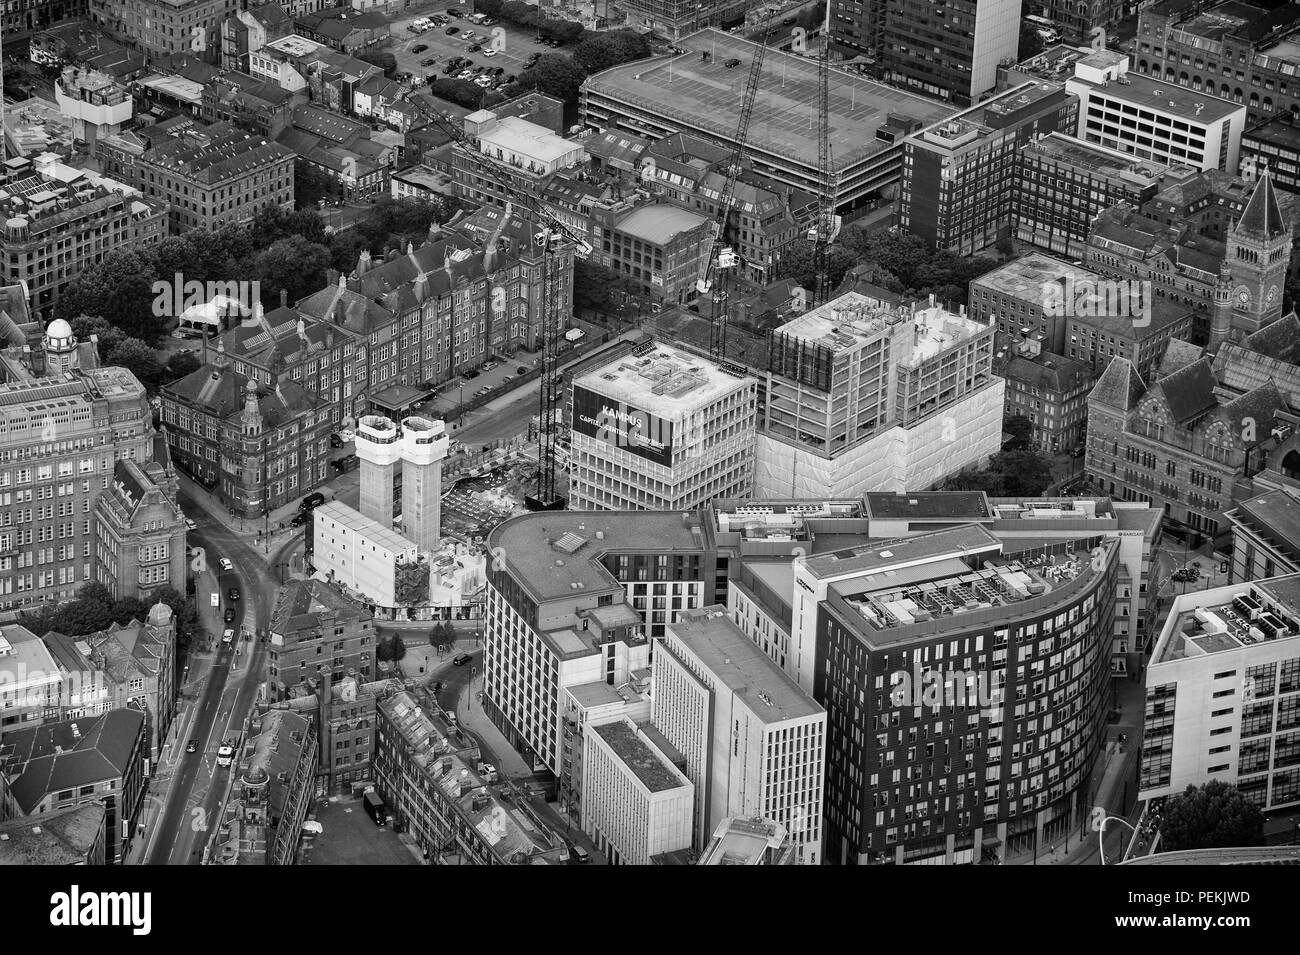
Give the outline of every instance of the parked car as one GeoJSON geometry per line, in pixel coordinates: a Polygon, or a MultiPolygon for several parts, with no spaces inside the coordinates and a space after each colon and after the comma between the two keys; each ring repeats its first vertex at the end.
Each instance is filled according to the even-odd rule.
{"type": "Polygon", "coordinates": [[[338,448],[342,447],[344,443],[337,433],[332,433],[329,438],[329,446],[332,448],[338,448]]]}
{"type": "Polygon", "coordinates": [[[447,16],[459,18],[463,16],[462,12],[457,8],[449,8],[445,11],[447,16]]]}
{"type": "Polygon", "coordinates": [[[460,68],[458,64],[452,63],[448,63],[442,71],[444,75],[450,75],[457,72],[460,68]]]}
{"type": "Polygon", "coordinates": [[[571,857],[575,860],[577,864],[586,864],[590,862],[590,854],[581,846],[573,845],[570,850],[571,857]]]}
{"type": "Polygon", "coordinates": [[[354,454],[349,454],[331,462],[331,466],[340,473],[345,473],[359,465],[359,458],[354,454]]]}
{"type": "Polygon", "coordinates": [[[338,433],[342,441],[346,443],[354,440],[355,436],[355,432],[351,429],[341,429],[338,433]]]}
{"type": "Polygon", "coordinates": [[[484,57],[492,57],[496,56],[498,51],[492,48],[483,51],[484,57]]]}
{"type": "Polygon", "coordinates": [[[509,375],[505,375],[502,380],[502,384],[509,382],[513,380],[513,376],[509,375]]]}
{"type": "Polygon", "coordinates": [[[533,52],[526,60],[524,66],[525,69],[530,68],[540,60],[542,54],[539,52],[533,52]]]}
{"type": "Polygon", "coordinates": [[[222,571],[231,572],[234,570],[234,564],[227,558],[222,558],[218,561],[222,571]]]}
{"type": "Polygon", "coordinates": [[[481,25],[486,26],[490,26],[495,24],[499,21],[492,17],[486,17],[481,21],[481,25]]]}
{"type": "Polygon", "coordinates": [[[289,522],[291,527],[297,527],[305,524],[309,516],[309,512],[302,512],[293,516],[289,522]]]}
{"type": "Polygon", "coordinates": [[[471,369],[463,373],[463,378],[468,379],[472,379],[477,378],[480,372],[476,369],[471,369]]]}
{"type": "Polygon", "coordinates": [[[741,61],[739,58],[734,58],[728,59],[723,65],[727,68],[733,68],[740,65],[741,61]]]}
{"type": "Polygon", "coordinates": [[[499,366],[499,362],[495,360],[489,360],[481,366],[481,371],[489,371],[499,366]]]}
{"type": "Polygon", "coordinates": [[[493,85],[493,81],[490,77],[484,76],[478,76],[472,81],[477,85],[483,88],[489,87],[493,85]]]}
{"type": "Polygon", "coordinates": [[[431,56],[421,61],[421,66],[428,67],[435,65],[437,62],[437,56],[431,56]]]}
{"type": "Polygon", "coordinates": [[[414,54],[419,54],[425,52],[428,48],[428,44],[418,44],[413,47],[411,52],[414,54]]]}
{"type": "Polygon", "coordinates": [[[516,375],[523,375],[527,373],[527,369],[523,366],[518,366],[516,370],[516,375]]]}
{"type": "Polygon", "coordinates": [[[185,524],[188,531],[193,531],[197,530],[197,524],[192,519],[186,518],[185,520],[185,524]]]}
{"type": "Polygon", "coordinates": [[[474,74],[474,70],[463,70],[457,75],[457,79],[464,80],[471,78],[474,74]]]}
{"type": "Polygon", "coordinates": [[[463,653],[456,656],[452,661],[455,666],[462,666],[471,661],[472,658],[470,654],[463,653]]]}
{"type": "Polygon", "coordinates": [[[313,492],[302,499],[298,508],[300,512],[310,510],[324,503],[326,499],[321,492],[313,492]]]}
{"type": "Polygon", "coordinates": [[[449,36],[454,35],[460,32],[458,27],[454,26],[450,26],[445,29],[445,34],[449,36]]]}
{"type": "Polygon", "coordinates": [[[474,53],[479,52],[483,49],[479,44],[475,43],[467,48],[468,52],[474,53]]]}

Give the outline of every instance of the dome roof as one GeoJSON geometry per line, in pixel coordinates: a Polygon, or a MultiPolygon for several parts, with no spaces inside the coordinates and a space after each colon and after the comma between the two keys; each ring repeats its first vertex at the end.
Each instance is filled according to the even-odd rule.
{"type": "Polygon", "coordinates": [[[70,324],[66,320],[60,319],[56,319],[47,326],[46,333],[47,338],[54,339],[70,339],[74,337],[70,324]]]}

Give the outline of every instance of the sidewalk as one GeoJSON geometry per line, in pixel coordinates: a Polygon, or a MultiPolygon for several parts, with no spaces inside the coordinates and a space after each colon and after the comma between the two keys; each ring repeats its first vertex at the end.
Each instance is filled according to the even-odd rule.
{"type": "MultiPolygon", "coordinates": [[[[290,527],[289,522],[298,512],[298,502],[291,501],[271,511],[265,519],[261,516],[242,518],[230,511],[224,503],[183,472],[179,472],[182,492],[202,509],[205,517],[215,521],[256,549],[261,548],[268,561],[274,549],[299,532],[299,528],[290,527]],[[269,525],[271,554],[266,553],[267,543],[260,532],[269,525]]],[[[322,487],[322,492],[329,501],[334,496],[322,487]]]]}

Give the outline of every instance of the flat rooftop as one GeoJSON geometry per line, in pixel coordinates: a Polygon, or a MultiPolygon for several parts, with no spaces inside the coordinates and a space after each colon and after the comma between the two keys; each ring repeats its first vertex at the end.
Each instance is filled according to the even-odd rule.
{"type": "Polygon", "coordinates": [[[1271,544],[1300,559],[1300,502],[1283,490],[1273,490],[1240,502],[1235,509],[1235,519],[1253,528],[1257,533],[1262,531],[1270,540],[1271,544]]]}
{"type": "Polygon", "coordinates": [[[773,723],[823,714],[824,709],[810,697],[747,636],[727,617],[725,609],[720,605],[683,613],[679,620],[667,628],[764,722],[773,723]]]}
{"type": "Polygon", "coordinates": [[[1300,151],[1300,127],[1277,118],[1245,131],[1243,135],[1243,141],[1248,140],[1265,143],[1282,148],[1300,151]]]}
{"type": "Polygon", "coordinates": [[[529,513],[503,522],[488,535],[489,553],[503,553],[506,567],[537,602],[573,596],[579,592],[622,593],[621,587],[598,558],[608,552],[704,554],[710,547],[701,522],[687,523],[679,511],[556,511],[529,513]]]}
{"type": "Polygon", "coordinates": [[[678,235],[698,228],[710,221],[698,213],[672,205],[664,203],[640,206],[617,221],[615,230],[655,245],[665,245],[678,235]]]}
{"type": "Polygon", "coordinates": [[[986,494],[982,492],[958,491],[942,492],[916,492],[904,494],[880,493],[869,493],[865,495],[866,509],[871,518],[885,520],[951,520],[958,519],[972,521],[990,520],[993,516],[986,494]]]}
{"type": "Polygon", "coordinates": [[[761,865],[769,852],[780,849],[785,840],[784,829],[774,822],[765,818],[749,819],[729,818],[722,821],[700,859],[698,865],[761,865]]]}
{"type": "Polygon", "coordinates": [[[633,353],[594,370],[574,380],[574,386],[585,388],[613,401],[625,402],[667,420],[676,420],[745,386],[754,380],[724,368],[705,358],[657,342],[651,349],[633,353]]]}
{"type": "MultiPolygon", "coordinates": [[[[556,162],[582,149],[581,144],[564,139],[542,126],[514,116],[496,117],[496,121],[477,133],[482,153],[489,154],[492,147],[517,152],[541,163],[556,162]]],[[[472,120],[476,113],[467,118],[472,120]]]]}
{"type": "Polygon", "coordinates": [[[652,793],[663,792],[689,785],[689,780],[639,734],[634,726],[625,721],[621,720],[596,726],[592,730],[604,740],[618,757],[652,793]]]}
{"type": "Polygon", "coordinates": [[[363,515],[358,511],[338,501],[329,501],[315,508],[313,519],[318,524],[323,519],[328,519],[362,537],[376,545],[397,554],[403,554],[416,549],[415,543],[388,527],[363,515]]]}
{"type": "Polygon", "coordinates": [[[1264,17],[1267,11],[1259,7],[1243,3],[1232,2],[1217,5],[1179,24],[1177,28],[1206,39],[1217,41],[1236,32],[1240,27],[1253,20],[1264,17]]]}
{"type": "Polygon", "coordinates": [[[1205,604],[1183,612],[1168,621],[1151,663],[1163,663],[1236,650],[1274,640],[1293,640],[1300,635],[1300,574],[1206,591],[1205,604]]]}
{"type": "Polygon", "coordinates": [[[1098,174],[1135,181],[1156,181],[1169,167],[1150,160],[1146,160],[1061,133],[1053,132],[1028,144],[1021,150],[1022,154],[1031,155],[1038,154],[1072,164],[1076,167],[1098,174]]]}
{"type": "Polygon", "coordinates": [[[958,527],[896,540],[876,540],[843,550],[816,555],[807,559],[805,565],[814,576],[820,579],[853,575],[868,575],[900,565],[939,561],[951,556],[982,551],[997,552],[1001,547],[999,540],[980,524],[965,524],[958,527]]]}
{"type": "MultiPolygon", "coordinates": [[[[735,137],[739,107],[757,43],[739,36],[708,28],[677,43],[687,53],[656,57],[618,66],[589,77],[583,88],[641,107],[668,123],[704,132],[727,142],[735,137]],[[724,63],[735,57],[742,62],[729,70],[724,63]],[[702,51],[711,54],[707,63],[701,59],[702,51]]],[[[815,167],[818,161],[818,140],[814,130],[818,93],[816,59],[769,49],[764,56],[755,110],[747,139],[752,148],[815,167]]],[[[957,109],[832,67],[828,117],[833,165],[838,170],[849,168],[895,145],[876,138],[877,130],[886,126],[892,113],[927,126],[954,114],[957,109]]],[[[908,131],[900,130],[896,143],[908,131]]]]}
{"type": "Polygon", "coordinates": [[[1124,83],[1111,82],[1103,89],[1099,83],[1077,77],[1072,78],[1071,82],[1101,91],[1107,98],[1170,115],[1192,123],[1209,124],[1238,112],[1245,112],[1247,106],[1230,102],[1207,93],[1127,71],[1124,83]]]}
{"type": "Polygon", "coordinates": [[[903,351],[894,354],[895,362],[908,366],[934,356],[949,347],[987,331],[987,325],[946,311],[941,305],[922,306],[918,304],[891,306],[857,292],[848,292],[787,322],[776,329],[779,333],[816,344],[837,354],[850,352],[881,338],[898,336],[898,325],[909,323],[915,332],[902,343],[903,351]]]}
{"type": "Polygon", "coordinates": [[[602,680],[583,684],[569,686],[564,689],[581,705],[586,708],[609,705],[630,704],[645,698],[628,683],[615,688],[602,680]]]}
{"type": "Polygon", "coordinates": [[[1101,277],[1097,273],[1075,266],[1066,261],[1038,252],[1031,252],[973,280],[971,284],[1008,296],[1041,304],[1045,297],[1044,286],[1067,278],[1077,283],[1094,282],[1101,277]]]}

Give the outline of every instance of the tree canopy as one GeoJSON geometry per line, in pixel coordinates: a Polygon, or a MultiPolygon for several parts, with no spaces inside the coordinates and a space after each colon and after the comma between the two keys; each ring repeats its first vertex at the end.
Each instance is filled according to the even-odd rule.
{"type": "Polygon", "coordinates": [[[1160,829],[1162,849],[1169,851],[1192,849],[1256,846],[1263,844],[1263,816],[1258,806],[1246,798],[1236,787],[1215,779],[1199,787],[1190,786],[1182,793],[1170,797],[1165,801],[1160,829]]]}

